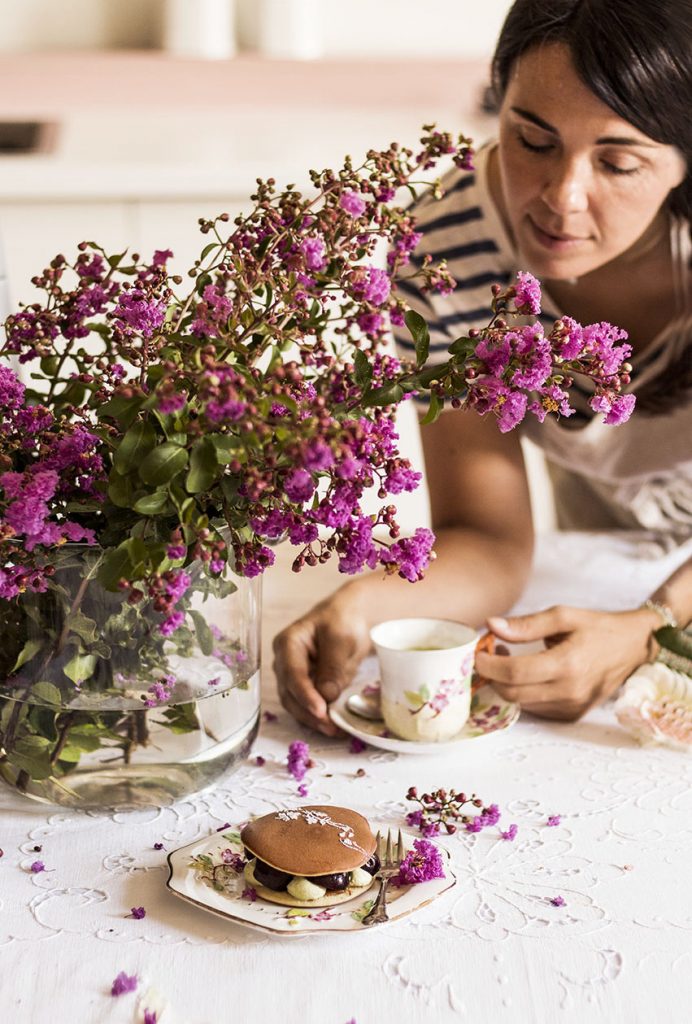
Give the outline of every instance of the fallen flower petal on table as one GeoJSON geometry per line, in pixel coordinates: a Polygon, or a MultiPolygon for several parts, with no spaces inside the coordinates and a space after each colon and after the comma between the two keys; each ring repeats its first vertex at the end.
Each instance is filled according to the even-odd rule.
{"type": "Polygon", "coordinates": [[[114,980],[111,987],[111,996],[118,996],[132,992],[136,990],[138,983],[137,975],[128,976],[124,971],[121,971],[114,980]]]}

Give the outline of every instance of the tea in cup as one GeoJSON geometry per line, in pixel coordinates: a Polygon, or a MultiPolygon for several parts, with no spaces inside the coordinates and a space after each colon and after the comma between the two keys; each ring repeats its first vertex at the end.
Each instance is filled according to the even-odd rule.
{"type": "Polygon", "coordinates": [[[369,632],[378,657],[380,672],[381,712],[388,731],[403,739],[426,742],[446,741],[458,734],[466,722],[470,712],[472,671],[478,632],[469,626],[449,620],[422,618],[410,618],[382,622],[369,632]]]}

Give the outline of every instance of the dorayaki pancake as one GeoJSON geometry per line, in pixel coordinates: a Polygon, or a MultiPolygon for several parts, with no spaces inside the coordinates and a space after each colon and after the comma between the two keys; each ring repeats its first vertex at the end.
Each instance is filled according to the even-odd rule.
{"type": "Polygon", "coordinates": [[[254,860],[244,867],[244,876],[248,882],[255,890],[259,898],[289,907],[308,908],[320,908],[332,906],[349,900],[366,892],[376,880],[373,876],[369,885],[361,887],[351,886],[344,890],[327,892],[322,897],[312,900],[301,900],[294,897],[284,889],[277,891],[270,889],[255,880],[253,870],[254,860]]]}
{"type": "MultiPolygon", "coordinates": [[[[273,868],[292,875],[306,877],[352,871],[366,863],[376,850],[376,841],[365,818],[351,809],[326,805],[312,805],[272,812],[249,823],[241,830],[241,840],[248,851],[273,868]]],[[[324,898],[341,902],[337,894],[324,898]]]]}

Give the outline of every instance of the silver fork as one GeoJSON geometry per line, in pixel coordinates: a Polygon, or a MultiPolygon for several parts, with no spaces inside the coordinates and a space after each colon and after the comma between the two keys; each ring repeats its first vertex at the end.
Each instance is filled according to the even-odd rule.
{"type": "Polygon", "coordinates": [[[387,914],[386,901],[389,881],[398,872],[400,864],[404,858],[404,846],[401,832],[399,829],[395,855],[393,855],[391,830],[387,831],[386,843],[378,830],[377,837],[377,852],[380,862],[380,868],[376,876],[379,881],[379,890],[374,905],[361,921],[364,926],[369,926],[385,922],[389,919],[387,914]]]}

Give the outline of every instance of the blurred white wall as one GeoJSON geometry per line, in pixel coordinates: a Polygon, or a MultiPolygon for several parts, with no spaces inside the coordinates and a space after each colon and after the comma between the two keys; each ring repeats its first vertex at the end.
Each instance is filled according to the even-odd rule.
{"type": "Polygon", "coordinates": [[[188,25],[195,20],[218,19],[219,31],[234,32],[236,38],[208,56],[224,56],[236,46],[273,56],[305,58],[404,57],[475,57],[489,55],[511,0],[437,0],[427,8],[418,0],[0,0],[0,52],[101,49],[145,49],[161,47],[177,35],[170,25],[173,19],[188,25]]]}

